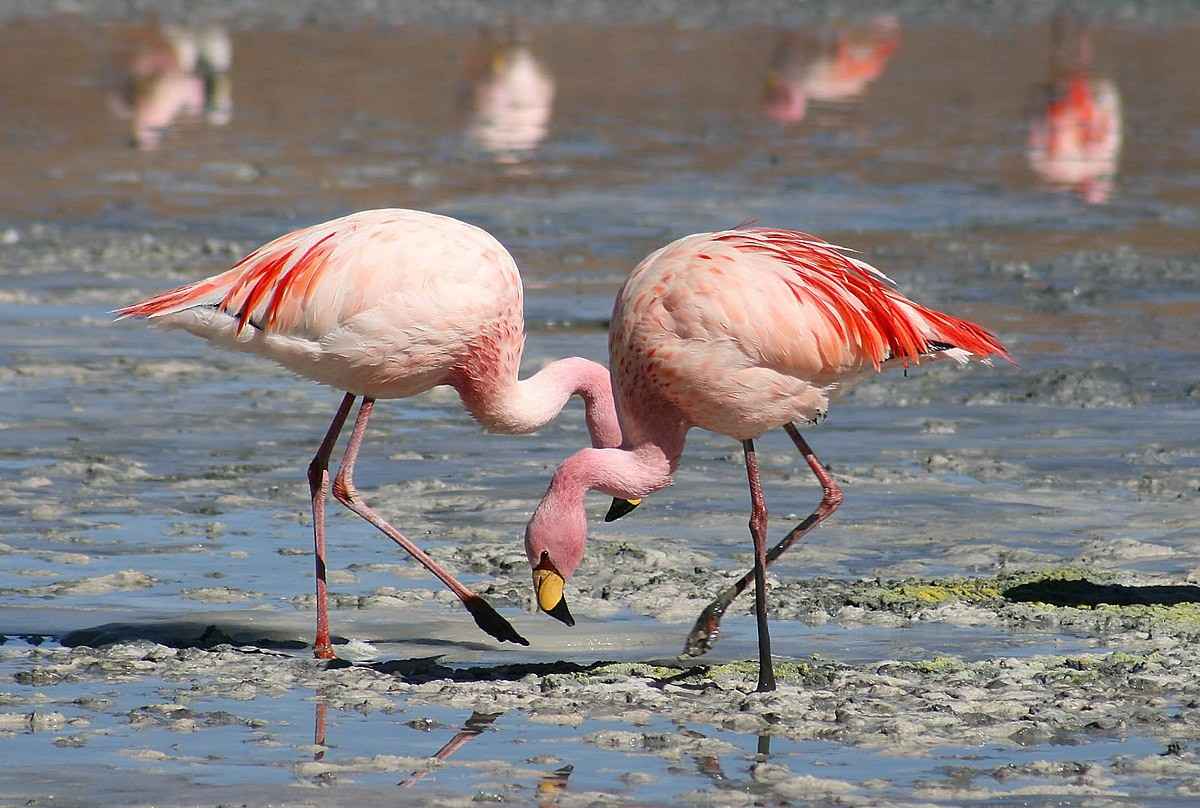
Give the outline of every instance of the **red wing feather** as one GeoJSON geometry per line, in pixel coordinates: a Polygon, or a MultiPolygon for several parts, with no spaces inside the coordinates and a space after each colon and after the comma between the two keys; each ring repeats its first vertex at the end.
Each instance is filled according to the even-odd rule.
{"type": "Polygon", "coordinates": [[[888,277],[864,262],[844,255],[841,249],[802,232],[763,228],[750,228],[714,237],[742,250],[769,254],[795,271],[799,283],[793,286],[793,293],[814,305],[840,340],[858,343],[876,369],[889,358],[899,359],[906,364],[932,352],[930,342],[943,342],[981,357],[996,355],[1012,361],[1007,351],[997,338],[976,324],[916,304],[899,294],[888,277]]]}
{"type": "Polygon", "coordinates": [[[309,231],[299,231],[285,235],[247,255],[225,273],[165,292],[116,311],[118,318],[135,317],[153,317],[176,312],[198,305],[214,305],[237,318],[237,334],[241,332],[265,299],[267,304],[259,325],[264,331],[276,326],[281,310],[291,301],[302,300],[306,303],[319,276],[329,267],[328,259],[335,242],[329,241],[339,234],[335,229],[308,246],[297,259],[296,254],[311,237],[309,231]]]}

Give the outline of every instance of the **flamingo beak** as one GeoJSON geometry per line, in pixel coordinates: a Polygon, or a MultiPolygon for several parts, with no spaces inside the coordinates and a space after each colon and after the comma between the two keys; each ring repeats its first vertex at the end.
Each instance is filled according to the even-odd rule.
{"type": "Polygon", "coordinates": [[[630,513],[640,505],[642,501],[641,498],[627,499],[613,498],[610,508],[604,518],[604,522],[612,522],[630,513]]]}
{"type": "Polygon", "coordinates": [[[533,570],[533,581],[539,607],[549,615],[569,626],[574,626],[575,622],[567,606],[564,594],[565,580],[557,571],[543,567],[533,570]]]}

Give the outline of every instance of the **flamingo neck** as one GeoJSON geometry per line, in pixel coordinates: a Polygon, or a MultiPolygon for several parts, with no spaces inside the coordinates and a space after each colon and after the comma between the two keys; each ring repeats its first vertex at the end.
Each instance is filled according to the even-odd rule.
{"type": "Polygon", "coordinates": [[[567,458],[557,469],[546,497],[557,494],[565,501],[582,500],[583,494],[590,490],[598,490],[615,497],[630,499],[640,498],[669,485],[683,451],[689,424],[678,409],[668,401],[641,391],[637,399],[623,398],[620,413],[620,431],[624,439],[619,448],[603,447],[582,450],[567,458]]]}
{"type": "Polygon", "coordinates": [[[638,499],[669,486],[681,452],[672,452],[661,444],[649,442],[630,448],[594,448],[580,450],[560,464],[551,482],[546,496],[556,496],[565,502],[582,501],[583,495],[590,490],[600,491],[610,496],[627,499],[638,499]]]}
{"type": "Polygon", "coordinates": [[[586,420],[593,447],[611,447],[621,444],[621,434],[612,394],[608,371],[603,365],[578,357],[569,357],[551,363],[528,379],[518,381],[515,372],[490,374],[464,373],[451,380],[467,409],[488,431],[510,434],[522,434],[536,431],[557,416],[572,395],[578,394],[584,401],[586,420]]]}
{"type": "Polygon", "coordinates": [[[545,552],[563,577],[570,577],[582,560],[587,538],[587,521],[583,498],[588,490],[600,490],[612,496],[628,499],[639,498],[669,485],[683,447],[686,426],[675,433],[658,435],[659,440],[648,440],[633,446],[583,449],[568,457],[557,469],[546,492],[527,525],[525,540],[526,552],[532,566],[538,564],[545,552]]]}

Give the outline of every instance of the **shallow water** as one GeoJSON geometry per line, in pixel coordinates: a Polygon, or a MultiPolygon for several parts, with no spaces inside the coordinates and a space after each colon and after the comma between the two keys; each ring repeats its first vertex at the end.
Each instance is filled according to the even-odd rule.
{"type": "MultiPolygon", "coordinates": [[[[241,29],[231,21],[230,118],[182,109],[135,149],[130,75],[160,47],[151,26],[65,16],[0,25],[0,172],[0,516],[0,633],[56,636],[106,623],[145,625],[165,618],[307,642],[313,570],[303,470],[339,398],[255,359],[216,353],[189,337],[109,322],[108,311],[143,294],[222,269],[259,242],[290,227],[371,206],[411,206],[459,216],[486,227],[514,252],[527,283],[528,370],[566,353],[605,359],[605,322],[620,279],[648,251],[681,234],[750,220],[808,230],[861,251],[916,298],[987,324],[1013,348],[1019,367],[919,368],[861,382],[807,436],[847,489],[839,515],[772,569],[779,579],[972,575],[1069,563],[1182,581],[1200,573],[1196,503],[1200,490],[1200,379],[1195,334],[1200,321],[1200,119],[1191,98],[1200,23],[1069,23],[1056,38],[1048,21],[984,25],[864,21],[797,32],[759,27],[683,29],[668,25],[523,24],[524,57],[465,27],[241,29]],[[1060,80],[1085,38],[1088,79],[1118,89],[1121,142],[1115,161],[1093,157],[1093,176],[1067,183],[1034,170],[1029,133],[1046,112],[1045,84],[1060,80]],[[803,117],[771,107],[768,76],[809,72],[838,40],[889,52],[859,74],[879,73],[847,96],[810,85],[803,117]],[[507,118],[487,106],[506,65],[530,57],[554,91],[526,95],[523,114],[507,118]]],[[[667,658],[675,652],[695,611],[693,601],[607,600],[615,546],[652,547],[725,571],[749,563],[744,476],[736,443],[694,433],[676,483],[619,524],[601,525],[602,498],[591,499],[593,555],[576,579],[581,625],[575,639],[522,610],[526,578],[496,563],[504,544],[519,558],[521,527],[555,464],[585,439],[578,405],[534,438],[483,436],[446,393],[380,405],[360,464],[359,485],[400,528],[492,595],[534,645],[529,651],[494,648],[386,541],[344,512],[330,510],[333,627],[366,658],[441,652],[475,662],[667,658]],[[466,545],[492,554],[476,569],[454,550],[466,545]]],[[[777,620],[776,652],[795,659],[816,653],[851,662],[957,654],[965,659],[1074,653],[1104,640],[990,626],[874,626],[777,620]]],[[[625,786],[620,799],[669,802],[685,791],[716,787],[713,774],[580,744],[592,727],[544,729],[510,713],[462,753],[517,764],[543,751],[509,751],[514,736],[537,748],[580,747],[568,789],[606,790],[608,768],[650,772],[654,785],[625,786]]],[[[185,754],[223,750],[215,763],[164,763],[163,782],[291,784],[310,696],[288,694],[284,751],[233,764],[240,731],[222,730],[185,754]]],[[[806,515],[818,492],[782,435],[760,441],[774,531],[806,515]]],[[[335,710],[328,720],[344,751],[427,755],[442,739],[335,710]]],[[[886,800],[968,755],[1016,762],[1023,751],[953,750],[887,770],[886,800]]],[[[771,754],[849,768],[862,763],[855,749],[782,744],[771,754]]],[[[486,791],[487,773],[453,767],[417,785],[460,795],[486,791]]],[[[731,614],[716,658],[753,657],[753,622],[731,614]]],[[[1154,740],[1091,741],[1072,758],[1147,753],[1154,740]]],[[[725,732],[733,782],[753,763],[754,737],[725,732]]],[[[13,757],[34,765],[46,747],[36,735],[4,739],[13,757]]],[[[109,747],[90,740],[86,752],[120,768],[125,729],[109,747]]],[[[441,709],[435,717],[449,729],[466,718],[441,709]]],[[[161,749],[168,738],[149,734],[136,745],[161,749]]]]}
{"type": "MultiPolygon", "coordinates": [[[[984,798],[987,804],[1034,804],[1071,795],[1071,778],[1118,760],[1134,761],[1160,753],[1162,743],[1135,736],[1081,740],[1064,737],[1051,744],[939,747],[917,755],[761,734],[736,733],[676,720],[638,720],[635,734],[620,720],[527,720],[520,712],[466,712],[411,699],[379,709],[377,704],[355,710],[329,708],[321,693],[292,689],[269,698],[217,697],[184,680],[124,677],[111,683],[29,687],[27,680],[0,693],[1,704],[37,703],[32,714],[0,712],[0,740],[8,752],[0,789],[12,798],[56,788],[55,804],[216,801],[234,795],[256,801],[307,804],[311,788],[323,789],[322,805],[384,800],[389,804],[427,804],[468,794],[473,800],[558,805],[603,800],[665,806],[703,798],[718,804],[779,804],[778,782],[791,775],[794,799],[904,802],[918,792],[929,802],[984,798]],[[61,760],[62,772],[46,773],[41,765],[51,749],[61,760]],[[1060,772],[1045,760],[1070,760],[1060,772]]],[[[19,672],[20,642],[12,638],[0,653],[0,674],[19,672]]],[[[1151,776],[1123,776],[1115,796],[1154,786],[1151,776]]],[[[1141,804],[1186,804],[1166,797],[1141,804]]]]}

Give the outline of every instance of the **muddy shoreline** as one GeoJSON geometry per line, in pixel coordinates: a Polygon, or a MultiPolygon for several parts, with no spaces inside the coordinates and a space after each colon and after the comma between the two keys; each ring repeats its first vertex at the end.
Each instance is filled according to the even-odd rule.
{"type": "MultiPolygon", "coordinates": [[[[964,660],[955,656],[850,664],[820,657],[778,662],[779,692],[755,694],[755,662],[699,663],[578,661],[495,664],[448,663],[442,656],[325,663],[249,646],[171,647],[143,640],[70,648],[0,647],[0,665],[12,672],[9,686],[0,689],[0,737],[30,732],[62,749],[84,750],[110,736],[112,721],[127,726],[123,756],[161,768],[205,766],[175,745],[163,751],[136,742],[157,732],[183,739],[234,726],[251,744],[277,744],[279,736],[296,736],[291,721],[256,717],[263,704],[282,697],[298,698],[317,709],[317,745],[291,745],[289,784],[270,799],[306,805],[303,787],[350,787],[331,796],[410,805],[406,790],[373,788],[355,795],[354,784],[370,775],[390,775],[404,785],[434,772],[477,771],[472,761],[379,751],[369,755],[343,754],[336,733],[324,736],[328,715],[399,716],[439,707],[482,724],[471,740],[501,717],[579,733],[581,747],[679,763],[691,760],[714,771],[737,750],[720,733],[755,736],[758,749],[744,781],[721,774],[709,788],[675,795],[687,804],[732,805],[795,800],[880,805],[1026,799],[1120,799],[1144,777],[1183,799],[1200,789],[1200,765],[1191,746],[1200,735],[1200,680],[1196,680],[1197,586],[1164,590],[1140,583],[1124,590],[1133,599],[1184,604],[1084,607],[1005,603],[1022,586],[1033,597],[1122,599],[1110,583],[1082,592],[1082,575],[1108,580],[1104,573],[1062,570],[1015,584],[1012,578],[877,584],[844,585],[841,598],[829,594],[836,585],[815,586],[839,620],[896,625],[898,620],[1028,622],[1092,637],[1098,646],[1086,653],[964,660]],[[967,760],[915,782],[836,771],[819,776],[770,758],[771,742],[833,744],[892,759],[919,759],[947,748],[986,747],[1016,762],[973,765],[967,760]],[[1070,748],[1138,738],[1110,760],[1072,759],[1070,748]],[[151,682],[156,702],[135,704],[112,693],[151,682]],[[1020,749],[1060,748],[1053,761],[1021,761],[1020,749]]],[[[457,805],[488,797],[503,802],[530,799],[557,765],[562,784],[556,805],[625,804],[619,785],[615,794],[575,793],[561,773],[572,753],[560,754],[537,754],[517,764],[494,760],[486,765],[488,783],[467,800],[435,789],[411,800],[414,805],[434,795],[457,805]]],[[[406,721],[432,737],[444,737],[455,728],[428,717],[406,721]]],[[[7,799],[30,795],[5,777],[0,786],[7,799]]],[[[645,775],[626,782],[625,790],[655,781],[645,775]]]]}
{"type": "MultiPolygon", "coordinates": [[[[1179,427],[1196,418],[1195,381],[1129,357],[1034,360],[1020,369],[922,370],[863,381],[812,438],[833,451],[832,469],[849,494],[846,508],[830,526],[772,568],[769,584],[782,690],[755,696],[750,597],[737,601],[710,658],[676,659],[689,620],[748,564],[738,453],[720,438],[695,434],[676,484],[625,521],[599,528],[568,596],[581,625],[570,632],[529,611],[528,568],[518,540],[530,497],[583,433],[577,412],[531,443],[490,437],[484,446],[445,394],[382,410],[366,491],[395,520],[420,527],[433,555],[469,580],[536,642],[530,654],[490,644],[444,593],[336,511],[331,566],[333,625],[345,662],[327,666],[306,659],[312,606],[305,489],[294,468],[325,417],[325,395],[249,358],[214,355],[181,339],[141,354],[143,332],[106,325],[102,312],[122,300],[233,260],[245,242],[166,231],[16,224],[0,256],[10,300],[40,323],[67,316],[68,334],[101,331],[107,347],[27,342],[6,354],[2,380],[18,398],[74,401],[73,409],[44,408],[34,420],[5,414],[6,510],[22,527],[0,544],[7,575],[0,587],[0,622],[25,635],[0,645],[0,741],[20,752],[0,797],[32,800],[49,788],[73,789],[67,774],[29,786],[35,749],[97,761],[114,773],[145,766],[139,788],[169,804],[223,799],[307,805],[304,790],[319,786],[346,803],[526,801],[574,765],[554,804],[955,804],[1001,800],[1122,799],[1153,781],[1156,795],[1200,792],[1195,638],[1200,634],[1200,550],[1193,539],[1198,457],[1179,427]],[[229,413],[232,440],[217,437],[206,414],[233,377],[253,380],[229,413]],[[436,747],[463,732],[471,715],[495,716],[458,758],[430,762],[436,747]],[[307,726],[312,710],[327,711],[331,737],[313,747],[307,726]],[[266,756],[240,775],[229,750],[244,743],[266,756]],[[1063,466],[1061,440],[1087,435],[1081,458],[1063,466]],[[164,396],[179,428],[164,428],[160,411],[135,404],[164,396]],[[239,441],[269,424],[275,435],[250,452],[239,441]],[[860,756],[878,756],[886,775],[865,777],[860,756]],[[855,440],[862,430],[887,430],[887,446],[855,440]],[[857,754],[828,772],[812,760],[857,754]],[[527,749],[504,745],[535,731],[527,749]],[[881,521],[877,503],[900,503],[881,521]]],[[[1021,266],[958,256],[1025,306],[1055,288],[1195,291],[1200,260],[1125,253],[1079,253],[1021,266]]],[[[761,454],[775,531],[798,518],[816,489],[786,443],[765,440],[761,454]]],[[[531,363],[545,361],[565,344],[602,359],[603,322],[565,325],[531,317],[531,363]]],[[[1052,307],[1072,317],[1097,305],[1094,296],[1071,293],[1052,307]]],[[[912,279],[925,293],[953,300],[955,291],[932,273],[912,279]]],[[[1158,329],[1152,339],[1172,341],[1177,323],[1158,329]]],[[[129,795],[101,788],[107,802],[129,795]]]]}

